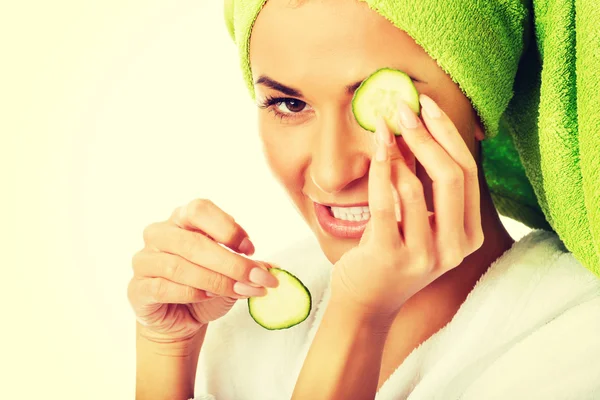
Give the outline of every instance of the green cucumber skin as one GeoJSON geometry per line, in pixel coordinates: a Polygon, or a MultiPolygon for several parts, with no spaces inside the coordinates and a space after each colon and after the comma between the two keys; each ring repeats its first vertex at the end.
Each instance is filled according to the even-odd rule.
{"type": "MultiPolygon", "coordinates": [[[[365,88],[370,82],[371,78],[375,77],[381,73],[385,72],[398,73],[404,74],[412,83],[412,79],[403,71],[387,67],[385,67],[377,70],[367,77],[359,86],[356,90],[353,96],[352,103],[352,110],[356,120],[363,129],[373,132],[375,131],[375,128],[364,123],[360,117],[359,118],[360,112],[356,108],[357,98],[361,96],[361,89],[365,89],[365,88]]],[[[411,107],[416,114],[420,117],[421,113],[420,104],[417,100],[416,107],[418,109],[411,107]]],[[[392,132],[397,136],[401,136],[401,132],[392,132]]],[[[418,97],[418,92],[415,87],[413,82],[413,87],[418,97]]]]}
{"type": "Polygon", "coordinates": [[[307,294],[309,302],[307,311],[306,315],[303,319],[292,324],[279,327],[272,327],[266,326],[253,315],[251,304],[253,298],[251,297],[247,300],[248,310],[250,315],[257,324],[264,328],[268,330],[283,330],[288,329],[301,323],[307,319],[312,309],[312,296],[309,290],[297,276],[286,270],[279,268],[271,268],[271,270],[278,270],[292,277],[300,284],[307,294]]]}

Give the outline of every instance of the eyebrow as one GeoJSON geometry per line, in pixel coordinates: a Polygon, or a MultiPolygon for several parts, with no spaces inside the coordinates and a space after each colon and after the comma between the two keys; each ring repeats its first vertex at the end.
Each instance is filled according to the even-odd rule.
{"type": "Polygon", "coordinates": [[[294,97],[303,97],[303,96],[300,90],[290,87],[278,82],[275,80],[265,75],[261,75],[256,81],[255,84],[260,85],[258,84],[265,86],[283,93],[289,96],[294,97]]]}
{"type": "MultiPolygon", "coordinates": [[[[265,86],[278,91],[292,97],[304,97],[300,90],[283,84],[265,75],[261,75],[256,81],[255,84],[265,86]]],[[[354,93],[366,78],[366,76],[364,79],[351,84],[346,86],[346,92],[351,95],[354,93]]],[[[417,82],[422,82],[412,77],[410,78],[417,82]]]]}

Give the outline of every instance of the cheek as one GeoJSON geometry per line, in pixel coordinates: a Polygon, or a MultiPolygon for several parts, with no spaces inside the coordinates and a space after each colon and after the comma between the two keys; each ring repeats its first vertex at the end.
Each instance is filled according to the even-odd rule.
{"type": "Polygon", "coordinates": [[[476,148],[475,129],[475,122],[467,109],[459,115],[454,119],[454,123],[459,133],[469,149],[472,155],[475,155],[476,148]]]}
{"type": "Polygon", "coordinates": [[[453,102],[446,105],[442,105],[442,107],[454,124],[460,135],[473,155],[476,148],[475,133],[475,123],[474,116],[471,111],[470,103],[466,98],[458,97],[453,102]]]}
{"type": "Polygon", "coordinates": [[[259,131],[265,157],[267,163],[274,177],[289,191],[294,191],[302,188],[304,167],[307,156],[304,149],[298,146],[294,146],[290,141],[281,136],[285,134],[268,126],[270,124],[260,124],[259,131]]]}
{"type": "MultiPolygon", "coordinates": [[[[436,71],[432,76],[432,83],[420,91],[436,101],[453,122],[456,128],[472,154],[475,154],[476,149],[475,130],[477,116],[470,101],[462,92],[458,85],[453,82],[451,78],[438,67],[436,67],[436,71]]],[[[418,87],[419,91],[422,88],[418,87]]]]}
{"type": "Polygon", "coordinates": [[[285,152],[280,151],[277,149],[265,144],[264,149],[266,160],[269,167],[274,175],[279,181],[287,186],[289,185],[289,182],[293,181],[295,168],[293,163],[288,161],[285,152]]]}

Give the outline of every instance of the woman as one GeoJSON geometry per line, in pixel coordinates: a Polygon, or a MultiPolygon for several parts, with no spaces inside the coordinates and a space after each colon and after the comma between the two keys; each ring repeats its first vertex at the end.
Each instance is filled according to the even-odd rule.
{"type": "Polygon", "coordinates": [[[313,232],[328,265],[304,247],[280,253],[279,265],[296,273],[310,289],[316,305],[306,322],[289,330],[270,332],[253,324],[241,299],[266,295],[266,288],[278,286],[277,279],[264,271],[272,265],[248,258],[255,250],[244,229],[230,215],[205,198],[175,209],[169,220],[149,225],[144,232],[146,247],[133,257],[134,275],[127,292],[137,316],[137,399],[192,399],[199,353],[207,358],[208,391],[217,399],[337,399],[520,398],[589,398],[600,393],[600,349],[595,332],[600,331],[600,282],[564,249],[555,233],[535,230],[516,244],[500,222],[482,170],[480,142],[485,139],[486,129],[470,101],[446,72],[408,35],[362,2],[270,0],[264,5],[253,26],[249,46],[249,60],[259,112],[259,132],[270,167],[313,232]],[[421,96],[422,115],[418,118],[403,102],[397,105],[404,118],[397,124],[403,136],[395,137],[381,120],[375,134],[362,129],[353,117],[350,103],[355,89],[366,76],[382,67],[394,67],[409,74],[421,96]],[[362,221],[342,222],[349,206],[368,206],[362,221]],[[324,213],[339,213],[333,222],[324,213]]]}

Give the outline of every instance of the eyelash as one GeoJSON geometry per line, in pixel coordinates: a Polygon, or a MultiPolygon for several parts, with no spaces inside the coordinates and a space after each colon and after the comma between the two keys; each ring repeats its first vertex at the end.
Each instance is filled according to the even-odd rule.
{"type": "Polygon", "coordinates": [[[278,110],[277,106],[284,103],[292,101],[303,103],[308,108],[308,104],[300,100],[292,98],[284,97],[280,97],[266,96],[258,106],[258,107],[262,109],[266,109],[271,112],[277,117],[284,121],[289,121],[300,117],[300,115],[304,110],[299,112],[295,112],[285,113],[278,110]]]}

